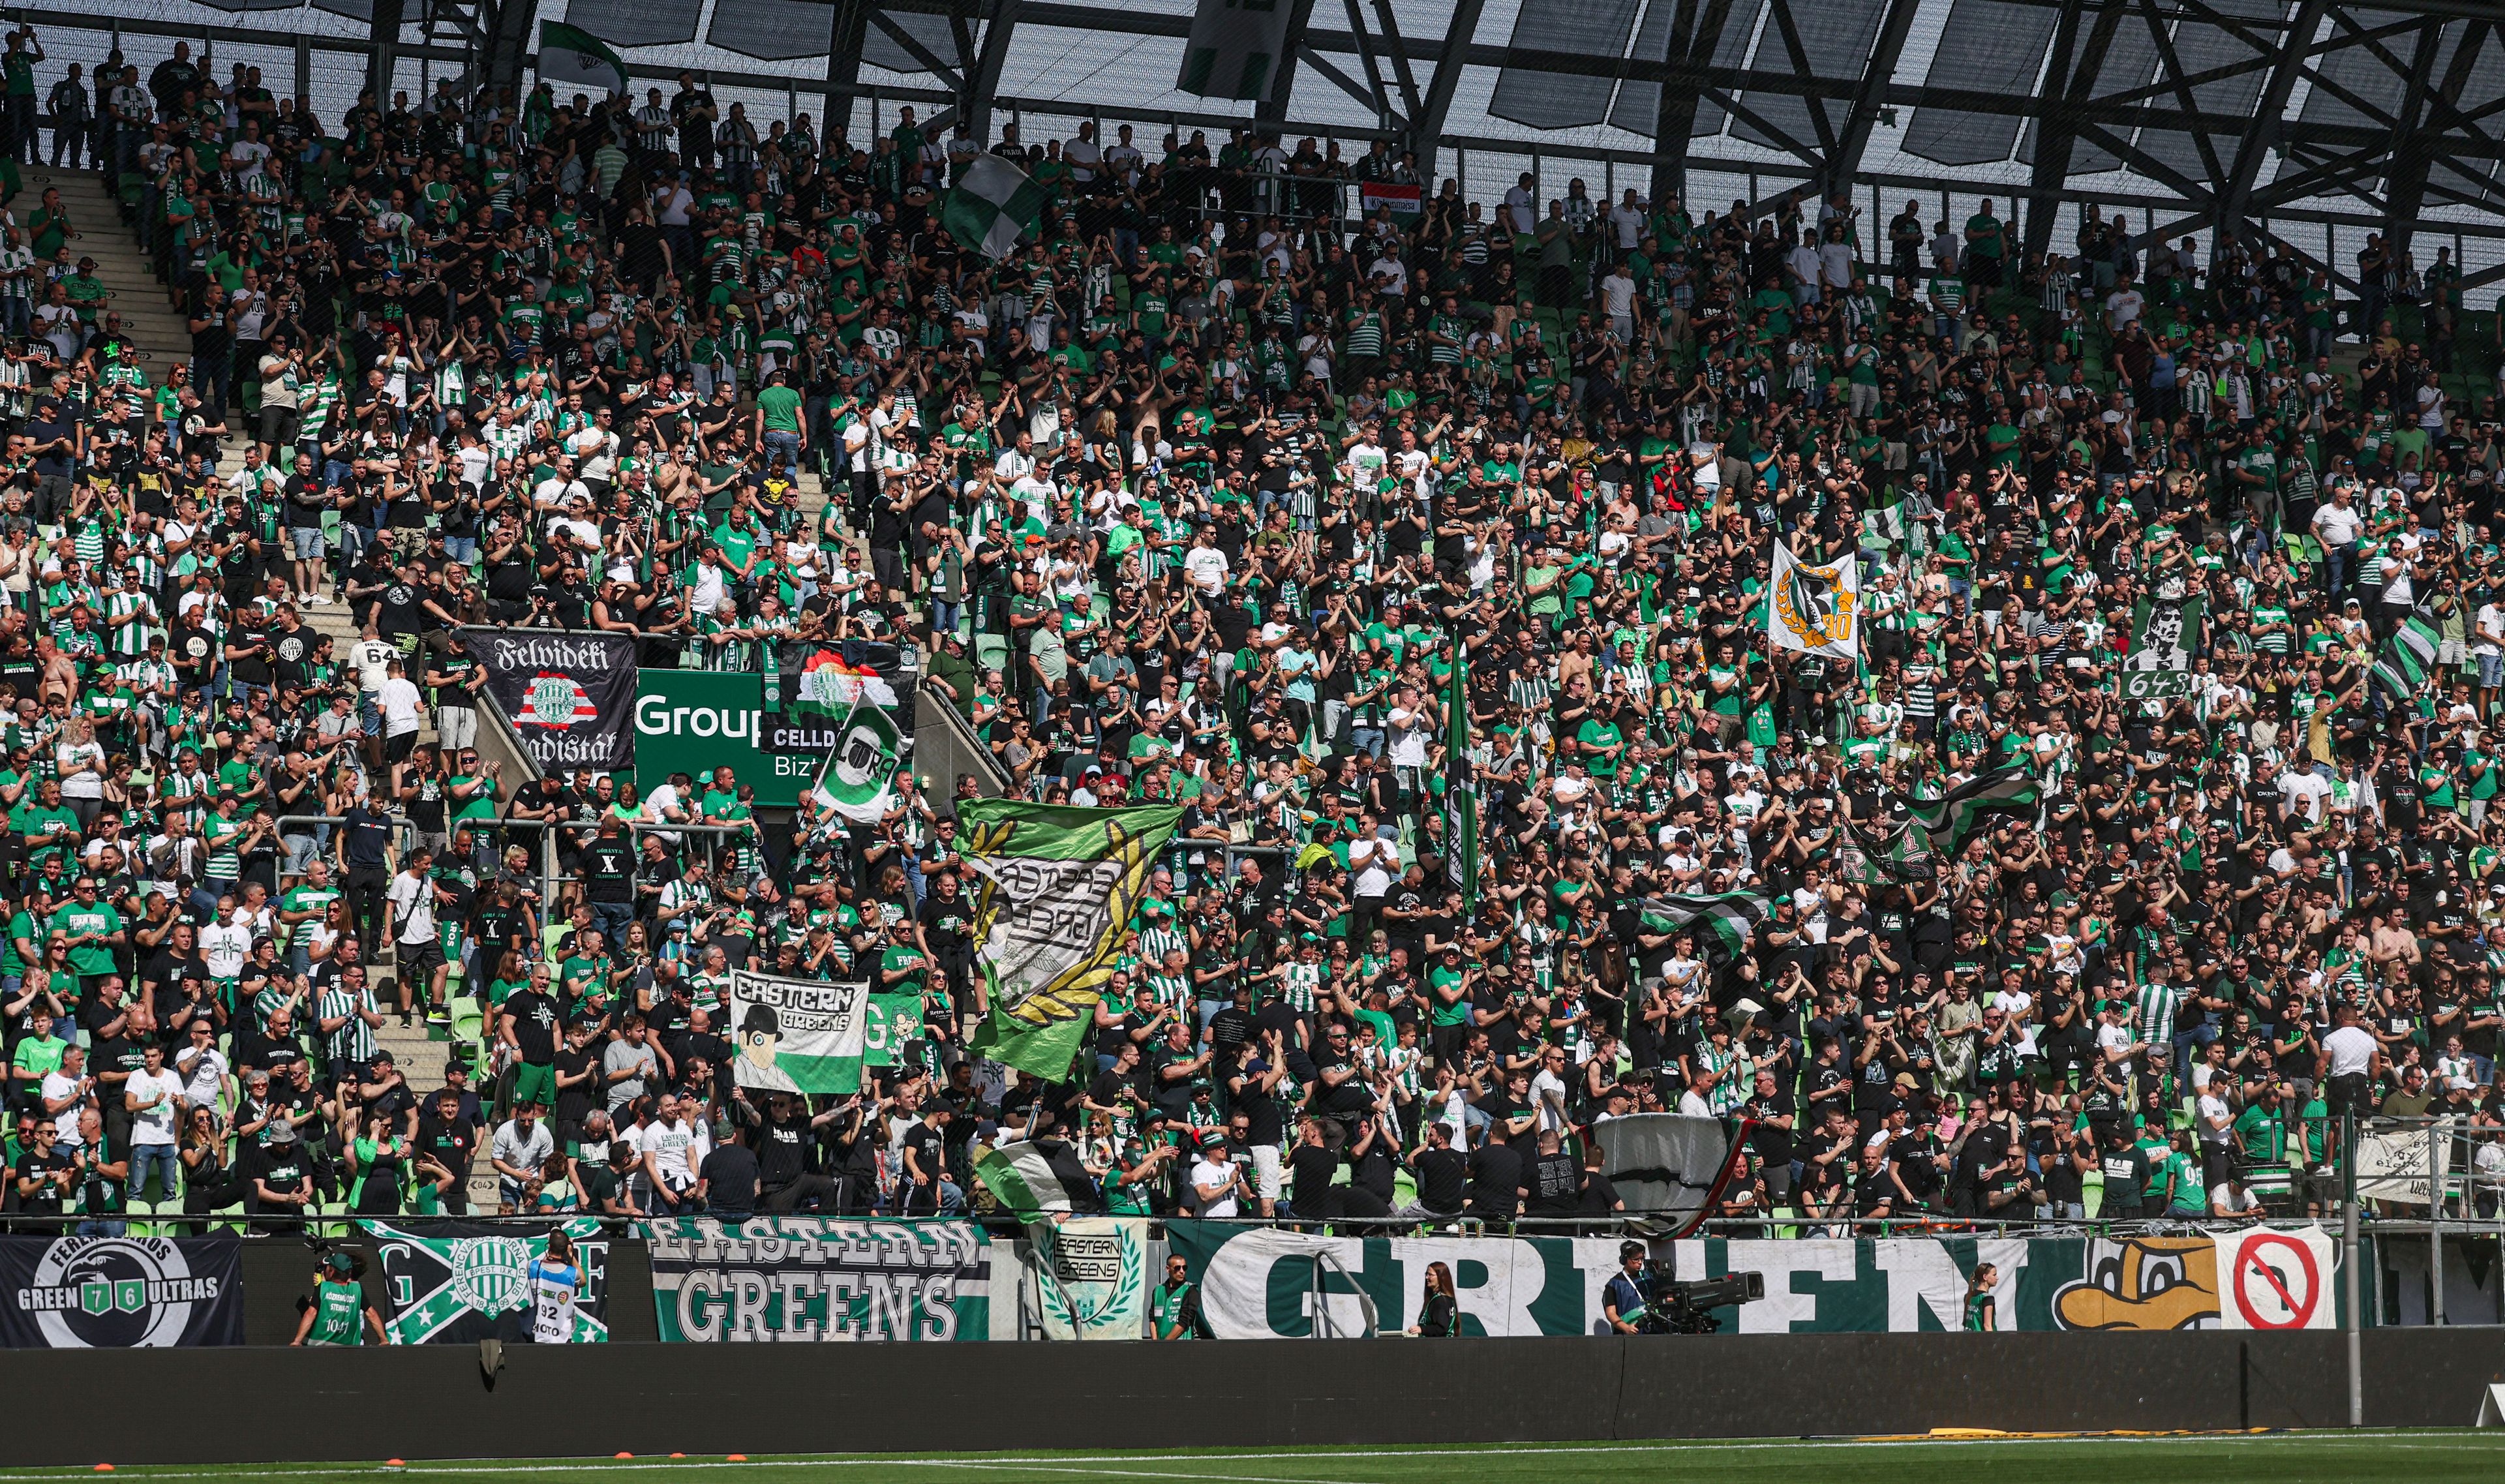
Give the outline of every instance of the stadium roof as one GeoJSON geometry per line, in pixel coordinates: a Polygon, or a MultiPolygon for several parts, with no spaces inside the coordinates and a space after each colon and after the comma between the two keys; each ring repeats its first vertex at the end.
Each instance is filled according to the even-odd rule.
{"type": "MultiPolygon", "coordinates": [[[[1142,135],[1262,123],[1285,133],[1393,137],[1484,198],[1525,171],[1582,176],[1595,188],[1684,183],[1699,203],[1853,187],[1939,194],[2127,207],[2143,231],[2206,231],[2257,221],[2339,263],[2371,230],[2505,238],[2498,169],[2505,146],[2505,7],[2488,0],[2434,0],[2363,8],[2292,0],[1294,0],[1298,45],[1266,102],[1202,98],[1176,88],[1193,0],[406,0],[403,59],[449,53],[465,26],[488,53],[519,56],[543,18],[564,18],[617,45],[633,71],[664,78],[685,67],[803,109],[847,99],[858,132],[902,103],[991,127],[1006,114],[1042,139],[1083,118],[1140,123],[1142,135]]],[[[362,40],[375,0],[76,1],[21,14],[39,22],[165,30],[285,23],[329,48],[362,40]]],[[[2029,244],[2050,240],[2064,210],[2029,210],[2029,244]]],[[[2468,265],[2496,274],[2505,244],[2480,243],[2468,265]]]]}

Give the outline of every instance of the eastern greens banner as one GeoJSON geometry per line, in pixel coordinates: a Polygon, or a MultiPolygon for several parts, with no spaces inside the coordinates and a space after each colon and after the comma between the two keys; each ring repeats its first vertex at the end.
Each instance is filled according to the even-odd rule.
{"type": "Polygon", "coordinates": [[[241,1345],[244,1341],[240,1277],[240,1242],[234,1238],[52,1237],[0,1237],[0,1348],[110,1348],[241,1345]]]}
{"type": "Polygon", "coordinates": [[[1037,1223],[1029,1228],[1035,1246],[1041,1325],[1046,1340],[1135,1340],[1145,1337],[1150,1286],[1147,1219],[1135,1217],[1075,1218],[1037,1223]]]}
{"type": "MultiPolygon", "coordinates": [[[[385,1323],[394,1343],[469,1343],[481,1339],[529,1340],[534,1329],[530,1265],[546,1256],[550,1226],[537,1227],[446,1220],[360,1221],[374,1246],[383,1280],[385,1323]]],[[[598,1220],[583,1219],[561,1223],[571,1238],[583,1282],[573,1308],[573,1343],[601,1343],[610,1338],[606,1314],[607,1239],[598,1220]]]]}
{"type": "MultiPolygon", "coordinates": [[[[1654,1244],[1654,1256],[1672,1261],[1677,1282],[1753,1271],[1764,1277],[1766,1298],[1724,1312],[1724,1332],[1915,1332],[1960,1328],[1967,1285],[1979,1262],[1998,1269],[1993,1292],[1999,1328],[2029,1330],[2106,1330],[2318,1326],[2337,1312],[2336,1253],[2311,1231],[2239,1233],[2228,1259],[2233,1319],[2221,1313],[2221,1251],[2231,1244],[2210,1236],[2101,1238],[1710,1239],[1654,1244]]],[[[1428,1264],[1444,1261],[1454,1275],[1464,1333],[1503,1336],[1591,1334],[1602,1325],[1601,1290],[1618,1267],[1615,1238],[1326,1238],[1213,1222],[1176,1221],[1167,1223],[1169,1246],[1189,1262],[1211,1331],[1221,1339],[1311,1336],[1395,1333],[1415,1323],[1428,1264]]]]}
{"type": "Polygon", "coordinates": [[[728,1223],[704,1218],[647,1223],[659,1337],[672,1342],[984,1340],[989,1337],[991,1250],[981,1227],[957,1220],[864,1220],[787,1217],[728,1223]]]}
{"type": "Polygon", "coordinates": [[[847,1094],[860,1090],[865,1046],[866,1007],[872,1000],[867,983],[796,980],[734,971],[727,991],[727,1012],[734,1040],[734,1078],[739,1087],[812,1094],[847,1094]]]}
{"type": "Polygon", "coordinates": [[[1180,822],[1181,809],[1171,804],[1104,810],[984,798],[958,805],[962,856],[982,880],[974,901],[977,966],[987,984],[991,1010],[972,1042],[995,1059],[1050,1080],[1067,1075],[1091,1025],[1121,938],[1158,855],[1180,822]]]}

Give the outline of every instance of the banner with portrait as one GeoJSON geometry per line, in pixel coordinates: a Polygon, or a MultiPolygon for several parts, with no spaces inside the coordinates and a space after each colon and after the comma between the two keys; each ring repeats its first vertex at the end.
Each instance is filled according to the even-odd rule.
{"type": "Polygon", "coordinates": [[[743,1088],[809,1094],[849,1094],[860,1090],[864,1057],[870,995],[866,981],[837,982],[791,979],[735,971],[728,984],[726,1012],[733,1050],[734,1082],[743,1088]]]}

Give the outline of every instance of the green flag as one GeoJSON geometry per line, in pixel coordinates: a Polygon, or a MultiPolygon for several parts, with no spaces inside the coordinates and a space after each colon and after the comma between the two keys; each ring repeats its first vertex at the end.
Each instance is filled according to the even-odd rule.
{"type": "Polygon", "coordinates": [[[1657,934],[1672,932],[1694,925],[1702,925],[1729,954],[1741,953],[1753,927],[1771,908],[1770,899],[1758,892],[1714,893],[1644,898],[1640,906],[1640,924],[1645,931],[1657,934]]]}
{"type": "Polygon", "coordinates": [[[1016,1141],[986,1149],[977,1155],[972,1167],[976,1181],[1003,1210],[1026,1217],[1041,1214],[1102,1211],[1103,1201],[1096,1183],[1074,1146],[1056,1138],[1040,1142],[1016,1141]]]}
{"type": "Polygon", "coordinates": [[[1935,860],[1926,835],[1908,823],[1888,824],[1882,822],[1865,827],[1849,823],[1837,850],[1838,867],[1847,880],[1866,886],[1931,881],[1935,874],[1935,860]]]}
{"type": "Polygon", "coordinates": [[[902,754],[902,740],[889,712],[864,691],[852,706],[836,746],[828,752],[811,794],[812,801],[854,824],[877,824],[895,805],[894,782],[902,754]]]}
{"type": "Polygon", "coordinates": [[[2435,710],[2426,680],[2435,671],[2442,634],[2429,622],[2424,609],[2415,609],[2382,645],[2370,673],[2372,683],[2391,696],[2395,704],[2411,706],[2422,716],[2432,716],[2435,710]]]}
{"type": "Polygon", "coordinates": [[[1093,1012],[1158,854],[1175,831],[1182,810],[1170,804],[1097,810],[988,798],[959,804],[960,848],[969,866],[983,879],[972,904],[978,967],[988,996],[986,1015],[972,1042],[973,1047],[1012,1067],[1056,1080],[1066,1076],[1092,1029],[1093,1012]]]}
{"type": "Polygon", "coordinates": [[[1022,170],[1003,157],[986,153],[975,158],[954,183],[943,202],[941,224],[964,247],[997,261],[1007,256],[1021,238],[1034,233],[1041,223],[1046,195],[1022,170]]]}
{"type": "Polygon", "coordinates": [[[1478,896],[1480,869],[1479,815],[1474,771],[1470,759],[1472,732],[1467,697],[1467,648],[1457,646],[1446,697],[1446,783],[1444,802],[1448,878],[1463,894],[1464,911],[1474,911],[1478,896]]]}
{"type": "Polygon", "coordinates": [[[917,1067],[927,1064],[928,1054],[918,1049],[924,1042],[925,997],[915,990],[896,993],[874,992],[869,998],[864,1047],[864,1065],[871,1068],[898,1066],[917,1067]]]}
{"type": "Polygon", "coordinates": [[[496,1226],[458,1220],[432,1220],[407,1226],[382,1219],[357,1223],[373,1246],[382,1270],[386,1330],[395,1344],[468,1343],[486,1338],[529,1338],[542,1319],[542,1298],[550,1298],[545,1318],[572,1343],[604,1343],[609,1339],[605,1302],[607,1237],[599,1220],[574,1218],[540,1226],[496,1226]],[[550,1227],[563,1228],[574,1241],[576,1262],[584,1280],[568,1303],[562,1290],[551,1293],[533,1276],[532,1265],[546,1258],[550,1227]]]}
{"type": "Polygon", "coordinates": [[[542,78],[554,86],[577,86],[619,94],[628,91],[628,71],[616,51],[598,37],[577,26],[555,21],[542,21],[537,70],[542,78]]]}
{"type": "Polygon", "coordinates": [[[1928,834],[1933,850],[1952,857],[1989,814],[2034,808],[2040,800],[2040,787],[2023,768],[2013,767],[1987,772],[1957,786],[1937,800],[1909,801],[1908,813],[1928,834]]]}

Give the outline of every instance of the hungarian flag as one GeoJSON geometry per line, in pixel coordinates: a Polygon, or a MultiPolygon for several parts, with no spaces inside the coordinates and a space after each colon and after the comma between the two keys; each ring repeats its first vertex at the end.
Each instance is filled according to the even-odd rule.
{"type": "Polygon", "coordinates": [[[1422,214],[1424,194],[1421,186],[1366,181],[1359,185],[1361,215],[1371,218],[1377,210],[1387,210],[1395,218],[1414,219],[1422,214]]]}
{"type": "Polygon", "coordinates": [[[1446,697],[1446,736],[1445,838],[1448,879],[1463,892],[1464,911],[1474,911],[1479,891],[1480,862],[1479,814],[1474,772],[1470,758],[1472,734],[1467,696],[1467,647],[1457,646],[1446,697]]]}
{"type": "Polygon", "coordinates": [[[627,70],[617,53],[598,37],[579,27],[561,22],[542,21],[537,70],[542,78],[556,87],[582,87],[605,92],[625,93],[629,86],[627,70]]]}
{"type": "Polygon", "coordinates": [[[1007,1143],[979,1154],[973,1165],[975,1179],[1003,1209],[1024,1217],[1041,1213],[1082,1213],[1102,1211],[1104,1202],[1076,1148],[1063,1140],[1007,1143]]]}
{"type": "Polygon", "coordinates": [[[2041,789],[2034,779],[2023,768],[2011,767],[1985,773],[1955,787],[1937,800],[1908,801],[1907,812],[1927,833],[1933,850],[1952,856],[1990,814],[2035,808],[2041,800],[2041,789]]]}
{"type": "Polygon", "coordinates": [[[2369,675],[2373,685],[2393,698],[2394,704],[2412,706],[2420,716],[2434,716],[2434,701],[2427,683],[2435,669],[2442,635],[2428,619],[2426,609],[2415,609],[2381,648],[2369,675]]]}
{"type": "Polygon", "coordinates": [[[848,717],[864,699],[879,706],[894,707],[899,701],[892,685],[870,664],[852,662],[835,649],[820,647],[799,654],[796,668],[781,671],[782,712],[788,718],[820,718],[834,722],[848,717]]]}
{"type": "Polygon", "coordinates": [[[1741,953],[1754,925],[1771,911],[1771,899],[1757,892],[1713,893],[1643,898],[1640,907],[1640,923],[1645,931],[1659,935],[1701,924],[1729,954],[1741,953]]]}
{"type": "Polygon", "coordinates": [[[1046,194],[1024,171],[1001,156],[986,154],[974,158],[952,187],[943,202],[941,224],[964,247],[997,261],[1008,255],[1022,237],[1035,232],[1042,220],[1046,194]]]}

